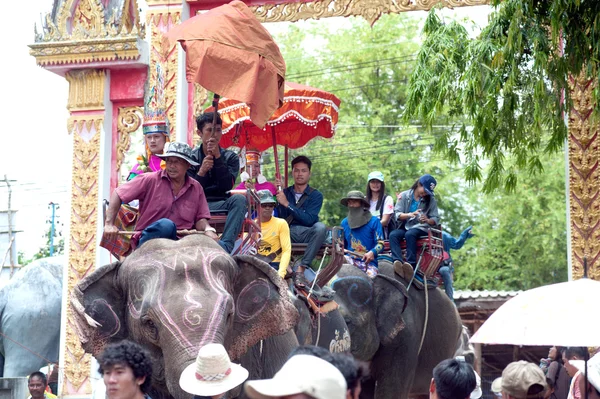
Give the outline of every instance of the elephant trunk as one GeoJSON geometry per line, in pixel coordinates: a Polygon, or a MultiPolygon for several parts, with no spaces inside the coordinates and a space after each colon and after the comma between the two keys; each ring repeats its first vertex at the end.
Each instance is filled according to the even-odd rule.
{"type": "Polygon", "coordinates": [[[165,373],[167,388],[172,397],[176,399],[191,399],[193,395],[186,392],[179,386],[179,381],[182,371],[188,366],[195,363],[196,358],[185,353],[177,353],[177,351],[175,353],[164,356],[165,366],[165,373]]]}

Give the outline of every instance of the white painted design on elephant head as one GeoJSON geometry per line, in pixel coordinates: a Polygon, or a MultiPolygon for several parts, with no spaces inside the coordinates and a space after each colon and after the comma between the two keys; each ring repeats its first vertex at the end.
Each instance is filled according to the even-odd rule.
{"type": "Polygon", "coordinates": [[[114,311],[111,305],[104,299],[98,298],[93,301],[91,305],[94,308],[101,307],[108,310],[108,314],[106,311],[98,312],[98,314],[105,315],[109,315],[110,320],[106,320],[109,318],[105,318],[104,320],[96,320],[104,327],[113,323],[114,325],[113,329],[106,333],[106,338],[112,337],[118,333],[121,328],[121,323],[118,316],[114,311]]]}
{"type": "Polygon", "coordinates": [[[162,262],[153,258],[149,255],[137,261],[156,271],[155,273],[133,273],[135,280],[131,284],[128,301],[128,307],[131,317],[138,320],[150,305],[160,320],[160,324],[170,333],[189,354],[195,356],[199,347],[207,343],[214,342],[224,316],[232,297],[228,290],[229,284],[226,274],[221,270],[214,272],[211,268],[212,263],[216,258],[228,256],[221,251],[212,249],[198,248],[194,254],[177,254],[167,262],[162,262]],[[165,301],[173,301],[173,292],[166,293],[166,281],[165,268],[175,271],[178,267],[183,267],[185,288],[181,297],[184,304],[189,304],[180,315],[173,314],[167,309],[165,301]],[[190,273],[193,269],[200,270],[203,282],[207,284],[207,288],[215,302],[211,313],[207,320],[202,320],[201,311],[205,308],[200,301],[202,290],[198,290],[198,283],[190,273]],[[198,345],[189,333],[195,333],[202,328],[204,332],[198,345]]]}
{"type": "Polygon", "coordinates": [[[350,352],[351,346],[351,341],[350,334],[346,328],[340,337],[340,331],[336,329],[335,332],[335,338],[331,340],[330,344],[329,351],[333,353],[343,353],[350,352]]]}

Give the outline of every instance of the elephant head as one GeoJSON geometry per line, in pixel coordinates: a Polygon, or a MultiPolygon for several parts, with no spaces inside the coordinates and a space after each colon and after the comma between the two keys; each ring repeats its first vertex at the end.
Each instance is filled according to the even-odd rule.
{"type": "Polygon", "coordinates": [[[100,268],[84,279],[75,287],[71,301],[81,342],[87,352],[97,356],[107,343],[127,338],[143,345],[151,353],[155,367],[153,386],[156,396],[190,397],[179,388],[178,379],[180,374],[186,366],[194,362],[200,347],[208,343],[222,343],[227,347],[232,360],[239,359],[248,348],[265,338],[282,334],[294,327],[298,314],[288,297],[287,291],[282,281],[268,264],[248,256],[230,257],[212,240],[203,236],[189,236],[177,241],[158,239],[149,241],[124,260],[100,268]]]}
{"type": "Polygon", "coordinates": [[[335,299],[338,303],[342,314],[350,332],[352,348],[351,353],[360,360],[367,361],[371,360],[381,345],[387,345],[394,341],[405,325],[403,313],[407,305],[408,299],[405,287],[397,281],[381,274],[372,279],[363,272],[350,265],[344,265],[338,274],[338,278],[333,282],[332,287],[335,291],[335,299]]]}

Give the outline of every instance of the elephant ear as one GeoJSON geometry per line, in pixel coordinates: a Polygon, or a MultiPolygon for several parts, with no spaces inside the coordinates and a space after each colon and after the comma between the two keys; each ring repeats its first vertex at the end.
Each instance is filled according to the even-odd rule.
{"type": "Polygon", "coordinates": [[[376,299],[376,313],[377,328],[382,345],[387,345],[391,343],[405,326],[403,315],[408,303],[408,294],[403,284],[392,278],[379,274],[373,279],[374,287],[374,296],[376,299]]]}
{"type": "Polygon", "coordinates": [[[228,338],[229,353],[232,359],[238,359],[252,346],[262,340],[272,336],[281,335],[294,328],[299,317],[298,312],[291,300],[286,286],[275,270],[266,263],[254,257],[245,255],[233,256],[238,265],[239,270],[234,280],[233,289],[235,309],[232,334],[228,338]]]}
{"type": "Polygon", "coordinates": [[[102,351],[107,343],[127,338],[127,332],[125,324],[125,308],[124,295],[117,283],[117,278],[121,262],[115,262],[99,268],[88,276],[81,280],[73,289],[70,302],[73,310],[76,331],[78,335],[84,350],[96,356],[102,351]]]}

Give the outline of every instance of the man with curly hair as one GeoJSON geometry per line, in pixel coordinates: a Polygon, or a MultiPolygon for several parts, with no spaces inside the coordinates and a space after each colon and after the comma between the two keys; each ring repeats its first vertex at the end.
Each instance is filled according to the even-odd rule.
{"type": "Polygon", "coordinates": [[[147,394],[150,389],[152,373],[152,367],[150,355],[139,345],[130,341],[125,340],[118,343],[108,345],[98,359],[99,367],[99,371],[103,378],[105,384],[108,399],[150,399],[147,394]]]}

